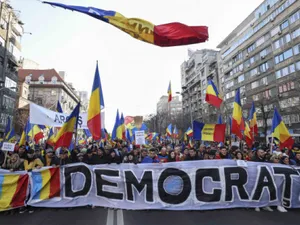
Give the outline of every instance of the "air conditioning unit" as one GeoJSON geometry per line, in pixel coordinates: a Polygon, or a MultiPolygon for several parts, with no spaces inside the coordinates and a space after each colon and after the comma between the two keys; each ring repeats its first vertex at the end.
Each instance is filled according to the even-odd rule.
{"type": "Polygon", "coordinates": [[[268,83],[266,83],[265,86],[268,86],[268,83]]]}
{"type": "Polygon", "coordinates": [[[247,52],[246,57],[249,57],[249,54],[247,52]]]}
{"type": "Polygon", "coordinates": [[[262,57],[261,55],[261,59],[265,59],[265,58],[264,54],[262,57]]]}
{"type": "Polygon", "coordinates": [[[271,17],[270,21],[273,22],[275,19],[276,18],[271,17]]]}
{"type": "Polygon", "coordinates": [[[250,64],[249,63],[247,67],[250,68],[250,64]]]}
{"type": "Polygon", "coordinates": [[[281,35],[282,33],[282,31],[280,31],[279,30],[278,35],[281,35]]]}
{"type": "Polygon", "coordinates": [[[254,23],[251,23],[250,26],[253,27],[254,25],[254,23]]]}

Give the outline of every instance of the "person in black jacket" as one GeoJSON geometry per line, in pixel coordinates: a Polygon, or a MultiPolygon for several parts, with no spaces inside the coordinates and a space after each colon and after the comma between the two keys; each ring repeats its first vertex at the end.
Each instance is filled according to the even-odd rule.
{"type": "Polygon", "coordinates": [[[189,161],[200,160],[199,156],[197,155],[195,149],[193,148],[192,147],[189,151],[189,153],[185,159],[185,161],[189,161]]]}
{"type": "Polygon", "coordinates": [[[92,148],[88,148],[86,154],[84,156],[83,162],[90,165],[94,165],[97,164],[96,161],[97,156],[94,154],[93,153],[92,148]]]}
{"type": "Polygon", "coordinates": [[[111,149],[110,152],[110,154],[108,158],[108,164],[115,163],[120,164],[121,162],[121,157],[117,155],[114,149],[111,149]]]}
{"type": "Polygon", "coordinates": [[[107,156],[105,156],[104,150],[101,146],[100,148],[98,148],[96,153],[93,157],[95,158],[95,164],[106,164],[107,162],[107,156]]]}
{"type": "Polygon", "coordinates": [[[60,161],[60,166],[65,165],[72,163],[71,158],[70,160],[68,149],[64,148],[63,147],[60,151],[59,159],[60,161]]]}
{"type": "Polygon", "coordinates": [[[124,161],[122,162],[127,163],[132,163],[137,164],[138,163],[138,159],[135,158],[133,152],[129,152],[131,153],[128,153],[126,157],[124,157],[124,161]]]}

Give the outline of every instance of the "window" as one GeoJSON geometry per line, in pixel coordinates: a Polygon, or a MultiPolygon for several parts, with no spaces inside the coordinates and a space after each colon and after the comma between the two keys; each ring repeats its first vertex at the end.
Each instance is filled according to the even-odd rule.
{"type": "Polygon", "coordinates": [[[249,72],[250,76],[254,76],[258,74],[258,68],[256,68],[250,71],[249,72]]]}
{"type": "Polygon", "coordinates": [[[202,82],[202,86],[205,86],[206,84],[206,80],[203,80],[202,82]]]}
{"type": "Polygon", "coordinates": [[[289,26],[289,22],[287,19],[285,22],[281,24],[281,30],[283,30],[289,26]]]}
{"type": "MultiPolygon", "coordinates": [[[[245,97],[241,99],[241,104],[244,105],[246,104],[247,100],[247,98],[245,97]]],[[[247,110],[247,112],[248,112],[248,111],[247,110]]]]}
{"type": "Polygon", "coordinates": [[[290,34],[286,34],[286,35],[277,40],[273,43],[274,50],[279,49],[277,48],[283,47],[283,46],[291,41],[291,37],[290,34]]]}
{"type": "Polygon", "coordinates": [[[255,43],[251,45],[247,48],[247,52],[250,53],[255,50],[256,46],[255,47],[255,43]]]}
{"type": "Polygon", "coordinates": [[[292,38],[294,39],[298,37],[299,35],[300,37],[300,28],[298,28],[298,29],[292,32],[292,38]]]}
{"type": "Polygon", "coordinates": [[[297,45],[293,47],[294,55],[298,55],[300,52],[300,44],[297,45]]]}
{"type": "Polygon", "coordinates": [[[11,90],[11,91],[15,91],[16,92],[17,83],[8,77],[5,77],[5,87],[11,90]]]}
{"type": "Polygon", "coordinates": [[[44,82],[44,75],[42,74],[38,79],[40,84],[43,84],[44,82]]]}
{"type": "Polygon", "coordinates": [[[260,46],[261,45],[265,42],[265,37],[264,36],[260,38],[256,41],[256,47],[260,46]]]}
{"type": "Polygon", "coordinates": [[[12,98],[8,96],[4,95],[3,101],[3,105],[7,108],[5,109],[14,109],[15,107],[15,99],[12,98]]]}
{"type": "Polygon", "coordinates": [[[235,91],[230,91],[232,92],[227,93],[225,96],[226,99],[229,99],[235,96],[235,91]]]}
{"type": "Polygon", "coordinates": [[[300,102],[299,99],[300,101],[299,97],[293,97],[291,98],[285,99],[279,102],[281,108],[287,108],[291,107],[298,106],[300,102]]]}
{"type": "Polygon", "coordinates": [[[233,63],[234,63],[242,59],[243,55],[242,51],[241,53],[240,51],[237,55],[232,58],[233,63]]]}
{"type": "Polygon", "coordinates": [[[57,78],[58,77],[54,76],[51,78],[51,82],[54,84],[58,83],[57,82],[57,78]]]}
{"type": "Polygon", "coordinates": [[[284,77],[290,74],[295,72],[295,66],[296,65],[292,64],[284,68],[282,68],[282,69],[275,72],[276,76],[276,79],[278,79],[282,77],[284,77]]]}
{"type": "Polygon", "coordinates": [[[244,74],[243,74],[239,76],[238,79],[238,83],[240,83],[244,81],[245,79],[245,78],[244,74]]]}
{"type": "Polygon", "coordinates": [[[296,69],[299,70],[300,70],[300,61],[296,62],[296,69]]]}
{"type": "Polygon", "coordinates": [[[241,86],[243,87],[240,87],[240,92],[241,94],[245,93],[245,86],[241,86]]]}
{"type": "Polygon", "coordinates": [[[268,62],[261,64],[259,67],[260,72],[262,73],[266,72],[269,68],[268,62]]]}
{"type": "Polygon", "coordinates": [[[265,77],[261,79],[260,82],[261,85],[265,85],[268,84],[268,80],[267,77],[265,77]]]}
{"type": "Polygon", "coordinates": [[[295,22],[300,19],[300,11],[297,11],[297,12],[293,14],[290,18],[290,24],[294,23],[295,22]]]}
{"type": "Polygon", "coordinates": [[[265,49],[260,52],[260,57],[263,58],[264,57],[268,54],[267,49],[265,49]]]}
{"type": "Polygon", "coordinates": [[[293,56],[293,52],[292,48],[279,55],[275,56],[275,64],[281,63],[282,62],[293,56]]]}
{"type": "Polygon", "coordinates": [[[272,37],[276,35],[276,33],[277,35],[279,31],[280,33],[280,27],[278,26],[276,27],[272,30],[271,31],[271,35],[272,37]]]}
{"type": "Polygon", "coordinates": [[[224,77],[221,78],[221,83],[224,83],[224,77]]]}
{"type": "Polygon", "coordinates": [[[233,86],[234,86],[234,81],[229,81],[231,82],[228,82],[225,86],[227,89],[233,86]]]}
{"type": "Polygon", "coordinates": [[[260,95],[258,94],[254,95],[252,97],[254,101],[258,101],[260,99],[260,95]]]}
{"type": "Polygon", "coordinates": [[[294,82],[290,81],[292,82],[289,82],[285,84],[283,84],[278,87],[279,93],[282,93],[290,91],[295,89],[295,85],[294,82]]]}
{"type": "Polygon", "coordinates": [[[259,81],[254,81],[256,82],[252,82],[251,85],[251,89],[254,89],[258,87],[259,85],[259,81]]]}

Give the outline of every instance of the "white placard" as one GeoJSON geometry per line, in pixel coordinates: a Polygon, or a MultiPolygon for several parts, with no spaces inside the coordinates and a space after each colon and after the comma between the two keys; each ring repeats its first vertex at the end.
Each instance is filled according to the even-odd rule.
{"type": "Polygon", "coordinates": [[[232,142],[231,146],[233,146],[240,147],[240,142],[232,142]]]}
{"type": "Polygon", "coordinates": [[[145,132],[143,131],[135,131],[135,144],[138,145],[145,145],[145,132]]]}
{"type": "Polygon", "coordinates": [[[15,143],[5,142],[4,142],[2,146],[2,150],[5,151],[13,152],[15,147],[15,143]]]}

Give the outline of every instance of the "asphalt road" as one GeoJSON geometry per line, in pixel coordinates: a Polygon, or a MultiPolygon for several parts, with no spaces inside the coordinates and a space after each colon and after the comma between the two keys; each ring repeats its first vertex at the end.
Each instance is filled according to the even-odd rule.
{"type": "Polygon", "coordinates": [[[284,224],[295,225],[299,225],[300,217],[300,210],[291,210],[287,213],[271,212],[255,212],[252,208],[251,210],[241,209],[207,211],[137,211],[115,210],[109,210],[101,208],[92,209],[88,208],[78,208],[70,210],[60,209],[58,210],[44,209],[36,211],[32,214],[27,213],[21,214],[8,215],[0,214],[0,224],[3,225],[84,225],[183,225],[199,225],[203,224],[208,225],[254,225],[252,224],[259,225],[280,225],[284,224]]]}

